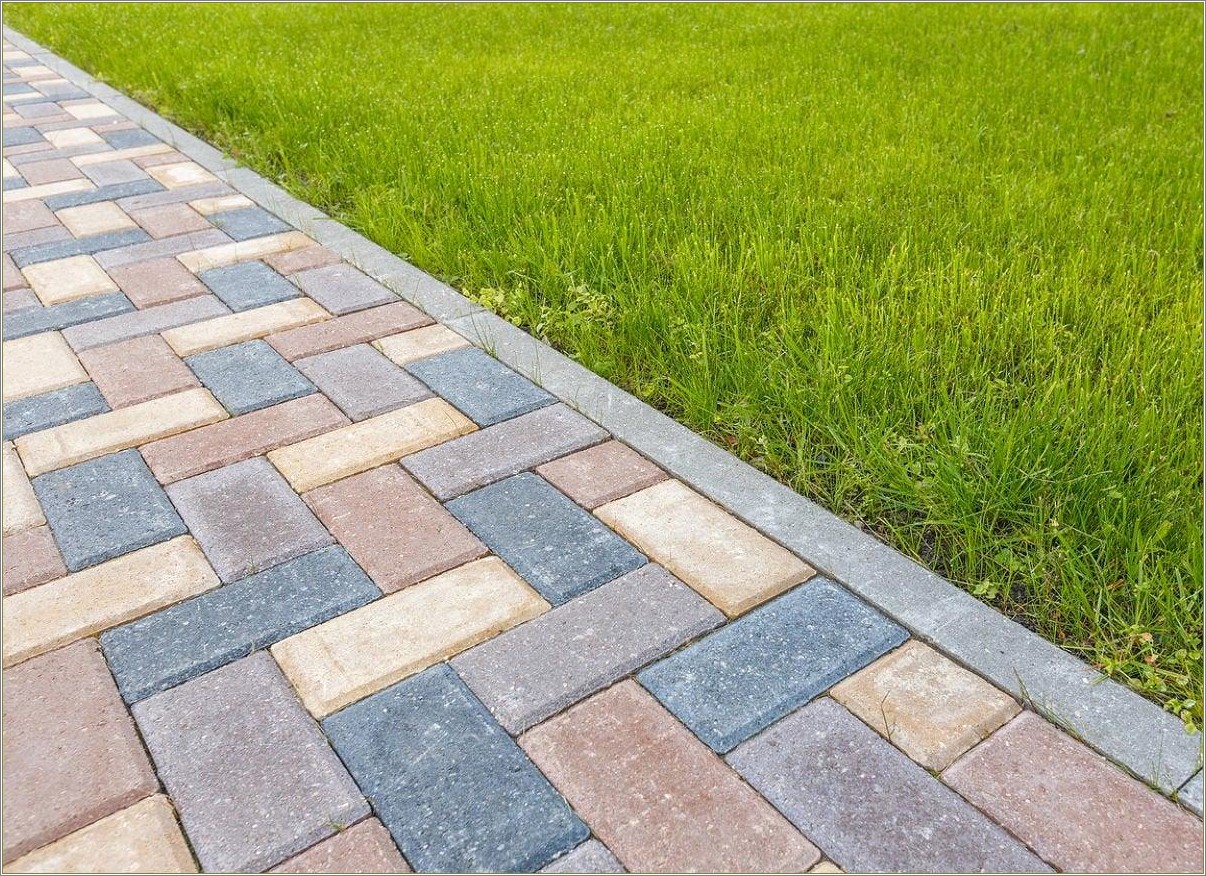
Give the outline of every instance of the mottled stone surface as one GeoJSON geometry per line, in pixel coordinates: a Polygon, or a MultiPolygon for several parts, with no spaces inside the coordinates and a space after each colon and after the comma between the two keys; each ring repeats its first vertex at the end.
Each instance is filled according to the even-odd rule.
{"type": "Polygon", "coordinates": [[[229,312],[228,308],[213,296],[201,295],[170,303],[165,303],[67,328],[62,334],[74,350],[79,351],[136,337],[158,333],[171,328],[219,316],[229,312]]]}
{"type": "Polygon", "coordinates": [[[44,525],[3,537],[3,594],[7,596],[65,575],[67,571],[49,528],[44,525]]]}
{"type": "Polygon", "coordinates": [[[241,414],[295,399],[315,392],[315,386],[285,360],[263,340],[253,340],[188,357],[185,362],[199,379],[232,414],[241,414]]]}
{"type": "Polygon", "coordinates": [[[3,435],[5,440],[12,440],[26,434],[54,427],[108,411],[109,407],[94,383],[86,381],[41,395],[29,397],[3,404],[3,435]]]}
{"type": "Polygon", "coordinates": [[[344,263],[299,272],[292,275],[292,280],[308,295],[333,314],[341,315],[375,306],[396,302],[399,298],[388,289],[348,264],[344,263]]]}
{"type": "Polygon", "coordinates": [[[260,261],[247,261],[202,272],[198,277],[211,291],[234,311],[242,311],[295,298],[301,295],[297,287],[260,261]]]}
{"type": "Polygon", "coordinates": [[[554,403],[550,395],[479,348],[465,348],[411,363],[406,366],[409,371],[481,426],[488,426],[554,403]]]}
{"type": "Polygon", "coordinates": [[[141,309],[207,294],[208,289],[198,278],[173,258],[155,258],[127,266],[110,268],[109,274],[129,299],[141,309]]]}
{"type": "Polygon", "coordinates": [[[175,392],[183,391],[201,385],[194,374],[159,336],[150,335],[82,351],[79,358],[98,388],[110,405],[119,408],[146,401],[175,392]]]}
{"type": "Polygon", "coordinates": [[[35,396],[87,381],[87,374],[58,332],[48,332],[30,337],[3,342],[3,355],[2,388],[4,402],[35,396]]]}
{"type": "Polygon", "coordinates": [[[659,467],[618,441],[609,441],[539,466],[535,471],[571,498],[589,510],[665,480],[668,476],[659,467]]]}
{"type": "MultiPolygon", "coordinates": [[[[185,203],[174,203],[148,207],[130,212],[134,220],[155,239],[205,230],[211,227],[209,222],[185,203]]],[[[139,174],[146,175],[144,171],[135,168],[139,174]]]]}
{"type": "Polygon", "coordinates": [[[259,207],[252,206],[239,209],[219,212],[212,215],[209,220],[234,240],[240,241],[291,230],[289,226],[276,217],[259,207]]]}
{"type": "Polygon", "coordinates": [[[266,340],[286,358],[291,361],[374,340],[391,333],[429,324],[431,318],[406,302],[396,302],[343,316],[310,326],[301,327],[268,336],[266,340]]]}
{"type": "Polygon", "coordinates": [[[132,311],[134,307],[128,298],[120,293],[109,293],[81,298],[48,307],[29,307],[11,313],[6,311],[4,321],[4,339],[9,340],[49,331],[60,330],[91,321],[132,311]]]}
{"type": "Polygon", "coordinates": [[[353,420],[362,420],[430,397],[431,393],[426,386],[397,366],[368,344],[359,344],[319,355],[295,360],[294,366],[333,401],[353,420]]]}
{"type": "Polygon", "coordinates": [[[305,873],[324,874],[335,873],[380,874],[408,873],[412,871],[400,854],[388,831],[377,818],[368,818],[275,867],[269,872],[280,873],[305,873]]]}
{"type": "Polygon", "coordinates": [[[590,839],[545,867],[539,872],[564,874],[585,873],[621,873],[626,872],[614,855],[598,839],[590,839]]]}

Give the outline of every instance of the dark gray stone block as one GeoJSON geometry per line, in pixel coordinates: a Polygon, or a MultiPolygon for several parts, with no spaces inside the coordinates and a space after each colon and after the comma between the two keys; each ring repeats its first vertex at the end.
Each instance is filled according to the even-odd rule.
{"type": "Polygon", "coordinates": [[[76,352],[110,343],[162,332],[171,328],[215,317],[229,314],[230,310],[214,296],[204,295],[180,301],[125,313],[77,325],[63,330],[63,336],[76,352]]]}
{"type": "Polygon", "coordinates": [[[643,565],[647,559],[608,528],[535,474],[523,473],[456,499],[445,505],[449,510],[552,604],[559,605],[643,565]]]}
{"type": "Polygon", "coordinates": [[[100,187],[89,191],[66,193],[45,198],[44,203],[50,210],[57,210],[69,207],[78,206],[163,191],[164,187],[156,181],[149,178],[145,180],[100,187]]]}
{"type": "Polygon", "coordinates": [[[4,340],[10,340],[52,330],[60,330],[107,317],[130,312],[136,308],[121,292],[75,299],[48,307],[29,308],[4,314],[4,340]]]}
{"type": "Polygon", "coordinates": [[[296,273],[292,278],[306,294],[331,313],[341,315],[374,306],[396,302],[399,298],[385,287],[348,264],[337,264],[296,273]]]}
{"type": "Polygon", "coordinates": [[[68,569],[75,571],[185,533],[186,527],[137,450],[128,450],[48,473],[32,479],[32,484],[68,569]]]}
{"type": "Polygon", "coordinates": [[[238,241],[289,231],[291,227],[263,209],[255,206],[215,213],[209,217],[210,221],[233,239],[238,241]]]}
{"type": "Polygon", "coordinates": [[[286,562],[104,633],[100,641],[124,699],[132,703],[188,680],[379,597],[381,592],[342,547],[331,546],[286,562]]]}
{"type": "Polygon", "coordinates": [[[281,275],[260,261],[248,261],[201,272],[198,277],[214,294],[236,312],[263,306],[302,296],[300,290],[281,275]]]}
{"type": "Polygon", "coordinates": [[[315,387],[265,341],[255,340],[191,356],[184,360],[202,382],[231,413],[237,415],[308,395],[315,391],[315,387]]]}
{"type": "Polygon", "coordinates": [[[140,128],[134,128],[105,132],[101,134],[104,140],[115,149],[125,149],[151,145],[161,142],[157,137],[140,128]]]}
{"type": "Polygon", "coordinates": [[[488,426],[554,403],[552,396],[478,348],[464,348],[414,362],[406,366],[409,371],[481,426],[488,426]]]}
{"type": "Polygon", "coordinates": [[[324,730],[411,865],[419,872],[533,872],[588,838],[588,829],[505,731],[499,726],[447,665],[438,665],[347,708],[322,721],[324,730]]]}
{"type": "Polygon", "coordinates": [[[907,639],[906,631],[831,581],[815,578],[640,673],[638,680],[690,729],[716,751],[722,754],[907,639]]]}
{"type": "Polygon", "coordinates": [[[106,250],[113,249],[144,242],[150,239],[149,235],[141,229],[127,229],[121,231],[51,242],[12,250],[10,254],[15,264],[19,267],[86,254],[90,255],[106,250]]]}
{"type": "Polygon", "coordinates": [[[23,435],[109,411],[109,407],[93,382],[86,382],[41,395],[20,399],[3,405],[3,430],[4,440],[12,440],[23,435]]]}
{"type": "Polygon", "coordinates": [[[404,371],[367,343],[348,347],[294,361],[294,365],[340,408],[349,417],[355,421],[378,415],[429,397],[433,394],[425,385],[404,371]]]}

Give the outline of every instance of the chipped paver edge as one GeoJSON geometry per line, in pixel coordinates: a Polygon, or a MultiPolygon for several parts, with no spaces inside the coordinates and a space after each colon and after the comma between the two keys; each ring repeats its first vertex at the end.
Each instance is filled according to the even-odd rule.
{"type": "Polygon", "coordinates": [[[893,549],[744,462],[395,255],[226,156],[217,149],[5,25],[5,38],[167,143],[270,212],[285,220],[398,294],[591,419],[674,475],[870,602],[926,642],[1013,694],[1096,750],[1170,797],[1194,778],[1202,766],[1202,734],[1189,734],[1174,716],[893,549]]]}

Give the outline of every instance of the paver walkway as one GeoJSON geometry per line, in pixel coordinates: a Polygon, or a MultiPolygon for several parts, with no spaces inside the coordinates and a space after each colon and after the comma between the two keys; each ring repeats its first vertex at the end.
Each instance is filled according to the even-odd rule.
{"type": "Polygon", "coordinates": [[[579,414],[21,50],[4,45],[3,850],[6,870],[142,872],[667,871],[1202,871],[1202,822],[955,662],[579,414]]]}

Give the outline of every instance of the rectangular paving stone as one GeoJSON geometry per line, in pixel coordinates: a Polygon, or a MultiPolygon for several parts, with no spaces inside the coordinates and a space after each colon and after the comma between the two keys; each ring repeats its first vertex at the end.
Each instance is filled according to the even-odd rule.
{"type": "Polygon", "coordinates": [[[119,231],[136,227],[135,222],[123,211],[110,201],[95,204],[63,209],[55,215],[76,238],[119,231]]]}
{"type": "Polygon", "coordinates": [[[185,203],[175,203],[144,208],[130,212],[131,222],[135,221],[155,239],[193,232],[204,231],[213,227],[208,221],[185,203]]]}
{"type": "Polygon", "coordinates": [[[431,318],[406,302],[398,302],[361,311],[313,325],[289,330],[268,336],[266,340],[289,361],[375,340],[383,335],[430,323],[431,318]]]}
{"type": "Polygon", "coordinates": [[[101,135],[106,142],[116,149],[125,149],[157,144],[161,141],[149,132],[140,128],[132,128],[124,130],[108,131],[101,135]]]}
{"type": "MultiPolygon", "coordinates": [[[[8,321],[11,317],[28,310],[45,310],[36,296],[29,288],[20,287],[4,290],[2,299],[5,318],[4,324],[5,330],[5,340],[34,333],[30,332],[14,333],[10,331],[8,321]]],[[[37,330],[44,331],[44,327],[37,330]]]]}
{"type": "Polygon", "coordinates": [[[727,762],[847,872],[1051,872],[1045,864],[1011,836],[830,699],[825,698],[798,711],[728,755],[727,762]]]}
{"type": "Polygon", "coordinates": [[[289,251],[311,245],[313,241],[301,232],[291,231],[282,234],[202,248],[177,255],[178,260],[187,268],[196,273],[242,261],[262,258],[271,254],[289,251]]]}
{"type": "Polygon", "coordinates": [[[98,388],[110,405],[119,408],[143,402],[175,392],[183,391],[201,385],[193,373],[174,353],[160,337],[151,335],[81,351],[79,358],[98,388]]]}
{"type": "Polygon", "coordinates": [[[95,184],[99,187],[117,185],[150,179],[146,172],[131,160],[116,160],[105,163],[86,166],[82,168],[85,175],[95,184]]]}
{"type": "Polygon", "coordinates": [[[27,286],[23,276],[13,263],[6,253],[3,256],[3,290],[6,292],[27,286]]]}
{"type": "Polygon", "coordinates": [[[21,591],[68,574],[48,526],[44,525],[3,537],[3,592],[5,596],[21,591]]]}
{"type": "Polygon", "coordinates": [[[264,458],[254,458],[175,483],[167,487],[168,494],[222,580],[227,582],[242,578],[330,544],[334,540],[281,476],[264,458]]]}
{"type": "Polygon", "coordinates": [[[310,873],[317,874],[336,873],[391,874],[412,872],[398,850],[388,831],[377,818],[368,818],[273,868],[271,873],[310,873]]]}
{"type": "Polygon", "coordinates": [[[46,139],[57,149],[65,149],[70,147],[87,146],[99,146],[103,148],[107,147],[105,140],[97,133],[87,128],[72,129],[50,132],[46,135],[46,139]]]}
{"type": "Polygon", "coordinates": [[[265,262],[275,270],[285,275],[291,275],[298,272],[342,262],[342,257],[337,253],[323,246],[313,245],[286,252],[273,254],[265,257],[265,262]]]}
{"type": "Polygon", "coordinates": [[[162,191],[163,187],[152,179],[97,187],[85,180],[86,185],[77,185],[63,192],[57,192],[42,199],[45,206],[52,210],[106,201],[115,201],[122,198],[162,191]]]}
{"type": "Polygon", "coordinates": [[[234,193],[235,190],[225,183],[219,181],[175,189],[166,189],[158,183],[148,178],[146,191],[134,193],[116,198],[117,205],[128,212],[171,203],[190,203],[200,198],[217,197],[234,193]]]}
{"type": "Polygon", "coordinates": [[[142,446],[140,450],[160,482],[166,484],[249,458],[323,433],[348,423],[348,419],[325,397],[316,394],[226,420],[142,446]]]}
{"type": "Polygon", "coordinates": [[[959,666],[918,641],[913,640],[838,684],[831,693],[832,697],[928,770],[939,772],[1018,713],[1020,707],[1013,699],[978,676],[959,666]]]}
{"type": "Polygon", "coordinates": [[[213,214],[210,221],[234,240],[239,241],[290,231],[290,226],[262,208],[255,206],[223,211],[213,214]]]}
{"type": "Polygon", "coordinates": [[[103,634],[100,643],[125,701],[134,702],[184,682],[380,597],[380,591],[340,546],[331,546],[302,556],[175,605],[103,634]]]}
{"type": "Polygon", "coordinates": [[[8,535],[45,524],[46,520],[25,471],[12,442],[3,442],[3,480],[2,501],[3,535],[8,535]]]}
{"type": "Polygon", "coordinates": [[[299,704],[267,652],[260,652],[136,704],[132,711],[198,859],[205,871],[258,872],[283,861],[369,814],[369,806],[317,727],[299,704]]]}
{"type": "Polygon", "coordinates": [[[43,142],[44,138],[42,134],[32,127],[20,128],[11,128],[5,127],[3,131],[3,144],[5,148],[16,146],[43,142]]]}
{"type": "Polygon", "coordinates": [[[305,492],[328,483],[392,462],[417,451],[470,432],[475,425],[442,399],[428,399],[412,405],[313,437],[269,452],[268,459],[282,472],[296,492],[305,492]]]}
{"type": "Polygon", "coordinates": [[[182,158],[168,145],[164,143],[156,143],[142,146],[120,149],[112,149],[80,156],[73,158],[72,162],[81,167],[106,163],[140,159],[150,156],[169,156],[164,163],[171,162],[173,156],[177,164],[182,158]]]}
{"type": "Polygon", "coordinates": [[[188,357],[185,361],[191,370],[232,414],[242,414],[310,394],[316,391],[314,385],[263,340],[255,340],[188,357]]]}
{"type": "Polygon", "coordinates": [[[322,321],[331,316],[317,304],[307,298],[299,298],[182,326],[162,332],[164,338],[180,356],[189,356],[245,341],[254,340],[279,331],[322,321]]]}
{"type": "Polygon", "coordinates": [[[23,309],[13,313],[6,311],[4,321],[4,340],[10,340],[50,331],[58,331],[77,325],[132,311],[134,305],[122,293],[115,292],[72,300],[49,307],[40,306],[23,309]]]}
{"type": "Polygon", "coordinates": [[[641,672],[638,679],[673,713],[715,751],[723,753],[820,694],[845,677],[906,640],[908,632],[831,581],[818,579],[785,595],[641,672]]]}
{"type": "Polygon", "coordinates": [[[272,645],[271,652],[311,713],[321,718],[547,610],[549,605],[497,558],[488,556],[409,587],[272,645]]]}
{"type": "Polygon", "coordinates": [[[150,238],[142,229],[127,229],[119,231],[53,242],[11,250],[10,254],[17,265],[29,276],[29,270],[37,265],[84,255],[93,255],[142,243],[150,238]]]}
{"type": "Polygon", "coordinates": [[[202,215],[207,216],[227,210],[253,206],[254,202],[240,194],[235,194],[223,196],[204,198],[189,202],[189,206],[202,215]]]}
{"type": "Polygon", "coordinates": [[[1032,712],[1024,712],[948,769],[943,777],[947,784],[1022,840],[1058,869],[1067,872],[1192,872],[1201,868],[1203,857],[1203,823],[1032,712]]]}
{"type": "Polygon", "coordinates": [[[108,411],[109,407],[93,383],[89,382],[71,386],[42,395],[29,397],[3,404],[3,434],[5,440],[12,440],[23,435],[93,416],[108,411]]]}
{"type": "Polygon", "coordinates": [[[1176,797],[1177,802],[1201,817],[1203,810],[1203,774],[1200,770],[1178,790],[1176,797]]]}
{"type": "Polygon", "coordinates": [[[295,367],[309,379],[353,420],[357,421],[381,414],[431,397],[432,393],[427,387],[394,364],[368,344],[360,344],[318,355],[295,360],[295,367]]]}
{"type": "Polygon", "coordinates": [[[197,868],[178,824],[171,804],[165,796],[156,794],[78,830],[5,866],[7,871],[22,873],[91,873],[106,872],[129,873],[195,873],[197,868]]]}
{"type": "Polygon", "coordinates": [[[3,249],[11,259],[16,252],[45,244],[58,243],[72,240],[70,232],[59,223],[51,227],[42,228],[20,233],[6,233],[3,237],[3,249]]]}
{"type": "Polygon", "coordinates": [[[397,302],[399,297],[382,285],[348,264],[342,263],[299,272],[292,275],[292,280],[308,295],[335,315],[342,315],[370,307],[397,302]]]}
{"type": "Polygon", "coordinates": [[[194,162],[188,161],[179,161],[155,166],[151,176],[167,188],[171,189],[217,181],[215,177],[202,167],[194,162]]]}
{"type": "Polygon", "coordinates": [[[815,571],[796,556],[678,481],[668,480],[595,509],[597,516],[702,594],[732,618],[810,578],[815,571]]]}
{"type": "Polygon", "coordinates": [[[648,564],[558,607],[548,613],[457,656],[451,665],[505,728],[514,735],[725,621],[724,616],[706,601],[659,566],[648,564]]]}
{"type": "Polygon", "coordinates": [[[15,443],[27,471],[32,476],[133,447],[224,419],[229,415],[207,390],[199,388],[173,394],[18,438],[15,443]]]}
{"type": "Polygon", "coordinates": [[[198,278],[216,295],[234,311],[238,312],[299,297],[301,293],[298,288],[261,261],[253,260],[203,271],[198,278]]]}
{"type": "Polygon", "coordinates": [[[575,501],[589,510],[665,480],[668,476],[659,467],[622,443],[613,440],[539,466],[535,471],[575,501]]]}
{"type": "Polygon", "coordinates": [[[396,465],[389,465],[356,475],[306,493],[303,498],[307,504],[385,593],[390,593],[465,563],[487,553],[487,548],[396,465]]]}
{"type": "Polygon", "coordinates": [[[590,839],[540,870],[539,873],[622,873],[626,872],[622,865],[606,847],[596,839],[590,839]]]}
{"type": "Polygon", "coordinates": [[[510,476],[566,453],[605,439],[608,435],[602,428],[562,404],[558,403],[495,425],[405,458],[402,464],[441,500],[446,500],[510,476]]]}
{"type": "Polygon", "coordinates": [[[520,745],[628,870],[633,872],[802,873],[821,858],[817,849],[774,809],[635,683],[628,679],[523,735],[520,745]]]}
{"type": "Polygon", "coordinates": [[[59,221],[55,214],[38,201],[28,201],[3,205],[3,221],[5,234],[9,234],[56,226],[59,221]]]}
{"type": "Polygon", "coordinates": [[[4,742],[3,849],[6,870],[19,857],[156,792],[157,780],[95,641],[84,641],[32,660],[4,672],[3,738],[4,742]]]}
{"type": "Polygon", "coordinates": [[[17,190],[11,190],[6,186],[3,196],[3,203],[10,203],[28,200],[40,200],[53,210],[58,208],[55,204],[56,196],[79,192],[94,189],[93,183],[86,179],[77,179],[36,186],[26,186],[17,190]]]}
{"type": "Polygon", "coordinates": [[[74,179],[80,179],[82,175],[77,167],[68,159],[61,158],[57,159],[42,160],[26,164],[22,169],[22,174],[30,185],[40,185],[74,179]]]}
{"type": "Polygon", "coordinates": [[[465,338],[442,325],[437,324],[405,331],[382,338],[373,344],[396,364],[403,365],[433,356],[470,346],[465,338]]]}
{"type": "Polygon", "coordinates": [[[88,380],[86,372],[59,332],[48,332],[34,336],[3,343],[3,370],[2,381],[4,402],[43,394],[88,380]]]}
{"type": "Polygon", "coordinates": [[[532,872],[587,839],[588,829],[547,781],[447,666],[436,666],[324,721],[322,726],[409,862],[420,872],[532,872]]]}
{"type": "Polygon", "coordinates": [[[63,336],[74,349],[79,351],[136,337],[159,333],[174,327],[209,319],[228,313],[228,309],[212,295],[202,295],[184,300],[158,305],[64,329],[63,336]]]}
{"type": "Polygon", "coordinates": [[[410,363],[408,370],[481,426],[488,426],[552,404],[554,398],[479,348],[467,348],[410,363]]]}
{"type": "Polygon", "coordinates": [[[224,233],[217,229],[211,228],[204,231],[190,232],[157,240],[153,240],[117,249],[112,249],[99,253],[95,257],[98,263],[107,270],[188,252],[200,247],[223,245],[228,239],[224,233]]]}
{"type": "Polygon", "coordinates": [[[645,564],[646,558],[538,476],[526,472],[448,502],[446,507],[551,603],[557,606],[645,564]]]}
{"type": "Polygon", "coordinates": [[[138,308],[145,308],[206,294],[208,289],[199,279],[173,258],[159,258],[110,269],[109,276],[138,308]]]}

